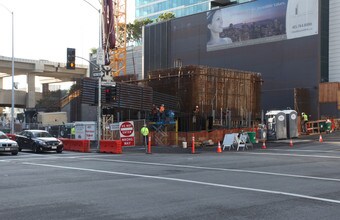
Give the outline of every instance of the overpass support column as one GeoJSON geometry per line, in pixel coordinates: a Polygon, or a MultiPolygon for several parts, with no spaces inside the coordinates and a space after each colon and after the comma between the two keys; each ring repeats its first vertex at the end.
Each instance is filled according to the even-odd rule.
{"type": "Polygon", "coordinates": [[[36,104],[35,89],[35,74],[33,73],[28,73],[27,75],[28,93],[27,92],[26,107],[29,108],[34,108],[36,104]]]}
{"type": "Polygon", "coordinates": [[[47,83],[43,83],[42,86],[42,91],[43,97],[47,94],[49,93],[49,84],[47,83]]]}

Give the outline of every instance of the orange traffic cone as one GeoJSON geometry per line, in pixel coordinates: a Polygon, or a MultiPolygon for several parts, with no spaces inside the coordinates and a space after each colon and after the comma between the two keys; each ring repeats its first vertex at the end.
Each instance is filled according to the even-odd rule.
{"type": "Polygon", "coordinates": [[[293,142],[291,138],[290,141],[290,147],[293,147],[293,142]]]}
{"type": "Polygon", "coordinates": [[[218,142],[217,153],[222,153],[222,149],[220,143],[221,142],[218,142]]]}
{"type": "Polygon", "coordinates": [[[263,143],[263,144],[261,148],[264,149],[266,149],[266,145],[264,140],[263,143]]]}
{"type": "Polygon", "coordinates": [[[323,139],[321,133],[319,137],[319,142],[323,142],[323,139]]]}

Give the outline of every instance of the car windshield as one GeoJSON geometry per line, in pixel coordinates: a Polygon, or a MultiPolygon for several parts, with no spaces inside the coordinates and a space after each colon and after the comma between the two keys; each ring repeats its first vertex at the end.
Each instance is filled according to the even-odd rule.
{"type": "Polygon", "coordinates": [[[32,132],[33,136],[34,137],[52,137],[52,135],[51,135],[47,132],[41,131],[43,132],[37,131],[34,132],[32,132]]]}
{"type": "Polygon", "coordinates": [[[0,139],[8,139],[8,138],[5,133],[1,132],[0,133],[0,139]]]}

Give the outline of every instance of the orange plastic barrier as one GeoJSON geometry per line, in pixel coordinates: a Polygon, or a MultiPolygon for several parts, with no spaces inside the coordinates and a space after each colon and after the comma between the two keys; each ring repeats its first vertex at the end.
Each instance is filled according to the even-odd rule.
{"type": "Polygon", "coordinates": [[[122,141],[118,140],[101,140],[100,143],[100,152],[103,153],[109,153],[118,154],[122,154],[122,141]]]}
{"type": "Polygon", "coordinates": [[[63,142],[64,148],[64,150],[69,151],[74,151],[83,152],[87,153],[90,152],[90,140],[80,140],[70,139],[66,139],[62,138],[64,139],[59,139],[63,142]]]}

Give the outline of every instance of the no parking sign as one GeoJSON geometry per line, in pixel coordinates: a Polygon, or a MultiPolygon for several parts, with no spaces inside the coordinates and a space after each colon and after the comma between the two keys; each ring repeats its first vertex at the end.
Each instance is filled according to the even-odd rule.
{"type": "Polygon", "coordinates": [[[126,121],[124,122],[120,122],[119,124],[120,138],[122,142],[122,146],[133,146],[135,145],[134,132],[134,122],[132,121],[126,121]]]}

